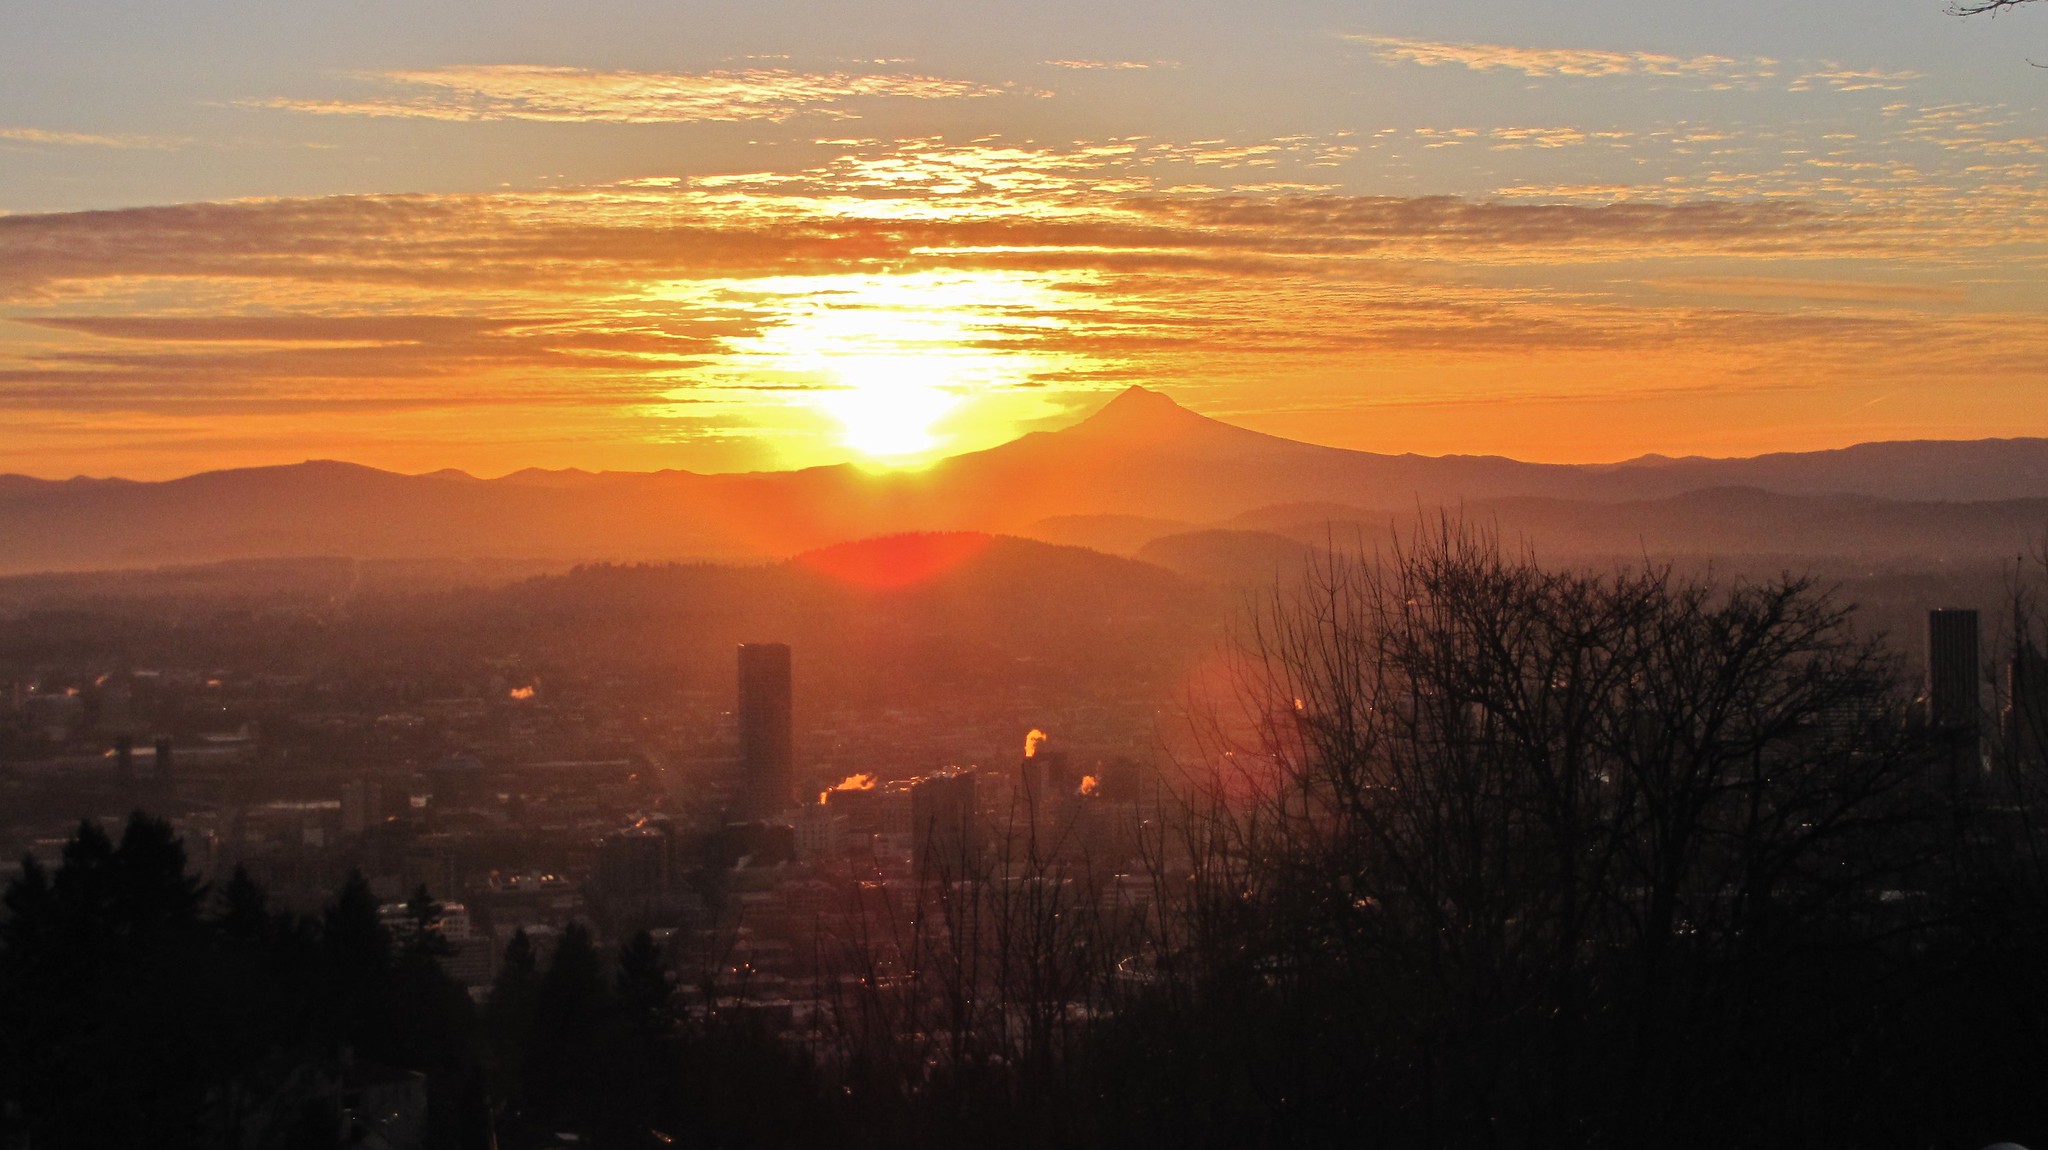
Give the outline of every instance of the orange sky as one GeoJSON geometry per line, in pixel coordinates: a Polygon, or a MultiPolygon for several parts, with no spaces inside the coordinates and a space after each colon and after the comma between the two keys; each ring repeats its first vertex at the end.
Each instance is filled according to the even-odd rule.
{"type": "Polygon", "coordinates": [[[1389,452],[1490,453],[1564,461],[1818,448],[1871,439],[2048,434],[2048,212],[2038,72],[1987,55],[1973,24],[1886,0],[1892,31],[1781,25],[1760,5],[1735,32],[1633,16],[1620,29],[1473,16],[1435,28],[1378,24],[1326,5],[1205,35],[1126,19],[993,48],[970,22],[912,32],[913,4],[875,6],[901,22],[828,40],[761,17],[705,49],[633,48],[656,10],[577,36],[497,25],[482,44],[434,27],[271,53],[195,79],[178,68],[127,76],[128,103],[62,102],[43,88],[103,62],[54,14],[12,40],[18,87],[0,135],[0,472],[152,476],[327,456],[403,470],[552,468],[740,470],[860,459],[910,463],[1070,420],[1133,381],[1228,421],[1304,440],[1389,452]]]}

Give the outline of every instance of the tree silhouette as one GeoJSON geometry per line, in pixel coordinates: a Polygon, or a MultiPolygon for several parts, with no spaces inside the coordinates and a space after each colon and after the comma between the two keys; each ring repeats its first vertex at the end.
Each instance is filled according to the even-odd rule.
{"type": "Polygon", "coordinates": [[[217,922],[224,935],[234,942],[252,946],[260,944],[268,935],[272,927],[267,893],[251,879],[244,867],[238,864],[231,873],[229,881],[217,892],[219,907],[217,922]]]}
{"type": "Polygon", "coordinates": [[[1663,568],[1603,574],[1549,570],[1447,521],[1391,555],[1331,557],[1299,592],[1277,597],[1247,635],[1241,715],[1215,728],[1216,760],[1192,813],[1193,902],[1181,906],[1195,1013],[1239,1018],[1248,1031],[1232,1047],[1268,1053],[1222,1070],[1265,1133],[1372,1125],[1391,1141],[1439,1144],[1517,1137],[1545,1144],[1652,1143],[1677,1113],[1708,1143],[1751,1140],[1795,1045],[1756,1019],[1836,1008],[1830,995],[1787,998],[1786,982],[1920,924],[1918,907],[1880,904],[1881,892],[1927,881],[1929,792],[1896,666],[1815,583],[1798,577],[1720,586],[1663,568]]]}
{"type": "Polygon", "coordinates": [[[67,1147],[323,1146],[343,1137],[341,1080],[351,1065],[374,1063],[428,1074],[428,1141],[436,1146],[480,1147],[488,1138],[470,1002],[424,949],[395,964],[368,885],[354,874],[315,923],[269,911],[266,893],[239,869],[210,902],[204,885],[186,870],[183,849],[166,822],[137,813],[115,843],[97,824],[81,823],[53,872],[29,858],[7,890],[0,926],[0,1144],[67,1147]]]}
{"type": "Polygon", "coordinates": [[[4,899],[9,914],[0,928],[0,1031],[9,1096],[27,1140],[37,1146],[183,1146],[201,1141],[218,1054],[209,1014],[217,990],[209,976],[207,938],[197,913],[204,889],[186,870],[182,847],[166,822],[138,814],[130,818],[118,846],[95,823],[83,823],[64,849],[62,865],[51,875],[29,858],[4,899]]]}
{"type": "Polygon", "coordinates": [[[322,910],[319,937],[319,978],[317,1031],[329,1044],[373,1053],[389,1047],[392,1033],[392,951],[389,933],[381,922],[375,897],[361,871],[351,870],[335,899],[322,910]]]}
{"type": "Polygon", "coordinates": [[[637,931],[620,949],[615,991],[620,1011],[631,1030],[649,1035],[658,1034],[666,1028],[672,989],[664,956],[648,931],[637,931]]]}
{"type": "Polygon", "coordinates": [[[519,1102],[541,981],[535,953],[525,929],[516,931],[505,950],[486,1005],[484,1023],[489,1059],[487,1064],[493,1107],[502,1112],[519,1102]]]}
{"type": "Polygon", "coordinates": [[[441,929],[444,910],[442,904],[434,899],[425,885],[419,884],[404,906],[409,929],[405,942],[406,952],[433,957],[445,957],[453,952],[441,929]]]}
{"type": "Polygon", "coordinates": [[[605,1043],[611,1025],[613,1004],[593,937],[586,926],[573,922],[564,928],[547,969],[540,981],[534,1007],[534,1023],[527,1042],[525,1091],[527,1108],[537,1119],[588,1130],[596,1127],[605,1114],[609,1062],[605,1043]]]}

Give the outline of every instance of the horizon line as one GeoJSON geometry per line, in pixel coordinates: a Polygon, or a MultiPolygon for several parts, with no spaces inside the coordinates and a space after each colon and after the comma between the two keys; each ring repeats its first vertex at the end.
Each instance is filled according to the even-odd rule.
{"type": "Polygon", "coordinates": [[[1131,395],[1140,395],[1164,400],[1175,409],[1212,424],[1297,445],[1363,456],[1441,460],[1499,460],[1532,467],[1586,469],[1696,462],[1738,462],[1790,456],[1819,455],[1865,447],[1916,444],[1968,444],[2048,442],[2048,436],[2005,436],[1858,440],[1836,446],[1741,455],[1672,455],[1651,451],[1618,459],[1568,462],[1486,453],[1448,453],[1433,455],[1342,447],[1263,432],[1191,409],[1160,389],[1133,383],[1068,424],[1056,428],[1031,430],[1001,443],[899,466],[855,457],[793,468],[703,471],[680,467],[645,470],[591,469],[574,465],[556,468],[528,465],[493,475],[480,475],[454,465],[409,472],[343,458],[315,457],[213,468],[156,478],[137,478],[121,475],[45,475],[13,470],[0,472],[0,479],[27,480],[40,483],[127,483],[141,485],[173,483],[213,475],[335,464],[410,479],[442,477],[492,484],[530,473],[546,476],[641,477],[672,475],[703,477],[781,476],[845,469],[883,477],[916,475],[962,459],[999,451],[1035,437],[1059,434],[1085,426],[1131,395]]]}

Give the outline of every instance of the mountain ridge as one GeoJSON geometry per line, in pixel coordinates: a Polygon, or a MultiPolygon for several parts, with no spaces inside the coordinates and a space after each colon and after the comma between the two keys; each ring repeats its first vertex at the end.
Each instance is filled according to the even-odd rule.
{"type": "MultiPolygon", "coordinates": [[[[1133,383],[1076,423],[1058,429],[1033,431],[994,447],[942,458],[930,465],[936,469],[1060,436],[1069,440],[1145,439],[1153,442],[1200,433],[1234,436],[1241,445],[1281,446],[1344,457],[1408,463],[1484,463],[1561,472],[1598,473],[1642,469],[1761,466],[1915,451],[1945,452],[1964,448],[2037,454],[2041,468],[2030,471],[2029,483],[2038,478],[2048,496],[2048,437],[1925,438],[1865,441],[1833,448],[1762,453],[1754,456],[1663,455],[1655,452],[1609,462],[1561,463],[1530,461],[1495,453],[1448,453],[1441,455],[1377,452],[1298,441],[1242,427],[1192,410],[1159,391],[1133,383]]],[[[488,483],[527,482],[557,483],[666,477],[749,478],[860,470],[852,463],[823,464],[800,469],[710,473],[676,469],[628,471],[525,467],[497,476],[479,476],[453,466],[424,472],[399,472],[346,460],[315,458],[295,462],[212,469],[159,480],[140,480],[118,476],[41,477],[0,471],[0,498],[15,489],[115,484],[150,485],[181,483],[206,477],[306,470],[343,470],[409,478],[488,483]]]]}
{"type": "MultiPolygon", "coordinates": [[[[1926,506],[2048,499],[2048,439],[1890,441],[1810,453],[1774,453],[1749,459],[1671,459],[1588,465],[1531,463],[1498,456],[1387,455],[1292,441],[1199,414],[1157,391],[1134,385],[1070,427],[1037,432],[915,472],[872,472],[844,464],[781,472],[625,472],[527,468],[489,479],[450,469],[411,475],[335,460],[208,471],[164,481],[0,476],[0,571],[72,570],[306,555],[348,555],[366,559],[475,557],[584,560],[775,560],[845,541],[902,532],[969,531],[1029,536],[1058,521],[1072,538],[1140,547],[1149,524],[1207,529],[1263,508],[1302,504],[1360,508],[1382,517],[1441,507],[1548,498],[1585,507],[1544,513],[1598,536],[1602,518],[1675,516],[1664,535],[1682,536],[1687,515],[1729,516],[1727,495],[1699,505],[1625,509],[1697,491],[1746,487],[1788,499],[1854,496],[1901,505],[1861,515],[1880,534],[1941,522],[1926,506]]],[[[2040,535],[2031,507],[2013,506],[2003,533],[1984,526],[2002,512],[1972,511],[1972,542],[2040,535]]],[[[1782,528],[1842,538],[1819,506],[1770,503],[1770,518],[1782,528]]]]}

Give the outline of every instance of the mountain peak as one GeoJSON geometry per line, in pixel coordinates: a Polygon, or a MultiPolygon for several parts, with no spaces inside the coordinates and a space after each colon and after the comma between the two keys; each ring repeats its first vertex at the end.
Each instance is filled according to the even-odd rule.
{"type": "Polygon", "coordinates": [[[1120,435],[1154,435],[1214,424],[1212,420],[1183,406],[1166,394],[1133,384],[1119,393],[1106,404],[1075,426],[1074,430],[1120,435]]]}
{"type": "Polygon", "coordinates": [[[1160,411],[1171,410],[1186,410],[1183,406],[1164,393],[1133,383],[1117,394],[1102,410],[1125,409],[1136,409],[1160,411]]]}

